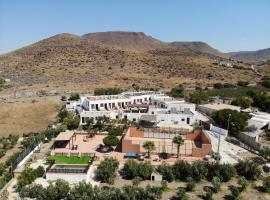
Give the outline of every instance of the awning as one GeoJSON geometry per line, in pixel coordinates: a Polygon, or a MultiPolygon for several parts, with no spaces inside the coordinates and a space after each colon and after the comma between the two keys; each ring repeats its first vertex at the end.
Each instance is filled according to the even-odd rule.
{"type": "Polygon", "coordinates": [[[72,131],[64,131],[66,132],[62,132],[58,134],[58,135],[55,139],[55,141],[69,141],[72,136],[73,136],[74,132],[72,131]]]}

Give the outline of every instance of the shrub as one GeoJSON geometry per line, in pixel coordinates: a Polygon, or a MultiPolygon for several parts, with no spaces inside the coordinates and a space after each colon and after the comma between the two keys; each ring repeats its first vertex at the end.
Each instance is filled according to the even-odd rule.
{"type": "Polygon", "coordinates": [[[245,81],[238,81],[237,85],[243,87],[244,87],[248,86],[249,82],[245,81]]]}
{"type": "Polygon", "coordinates": [[[69,100],[74,101],[76,101],[80,99],[80,97],[79,93],[71,93],[70,98],[69,96],[69,100]]]}
{"type": "Polygon", "coordinates": [[[192,177],[189,177],[187,178],[186,191],[193,191],[193,190],[195,187],[195,182],[192,177]]]}
{"type": "Polygon", "coordinates": [[[215,176],[220,178],[221,181],[226,182],[230,180],[231,178],[235,176],[236,172],[235,168],[232,165],[228,164],[209,163],[208,163],[206,164],[208,171],[208,172],[207,176],[208,180],[212,180],[215,176]]]}
{"type": "Polygon", "coordinates": [[[114,135],[109,135],[104,138],[103,139],[103,143],[107,146],[111,147],[112,146],[117,146],[119,143],[119,139],[114,135]]]}
{"type": "Polygon", "coordinates": [[[199,160],[194,162],[193,161],[192,168],[192,175],[194,180],[199,181],[202,179],[207,177],[208,171],[207,166],[206,168],[206,163],[203,161],[199,160]]]}
{"type": "Polygon", "coordinates": [[[266,88],[270,88],[270,80],[265,80],[261,82],[261,85],[266,88]]]}
{"type": "Polygon", "coordinates": [[[135,186],[138,186],[139,184],[142,180],[142,178],[137,176],[132,180],[132,184],[135,186]]]}
{"type": "Polygon", "coordinates": [[[206,187],[205,192],[206,192],[205,195],[204,199],[207,200],[213,200],[213,191],[208,187],[206,187]]]}
{"type": "Polygon", "coordinates": [[[184,87],[181,85],[179,85],[177,86],[173,88],[172,88],[170,92],[168,92],[168,95],[173,97],[176,98],[183,98],[184,96],[184,87]]]}
{"type": "Polygon", "coordinates": [[[263,191],[269,193],[270,193],[270,177],[268,176],[269,177],[265,177],[263,180],[263,191]]]}
{"type": "Polygon", "coordinates": [[[94,91],[94,95],[116,95],[122,93],[123,91],[122,89],[115,87],[113,88],[96,88],[94,91]]]}
{"type": "Polygon", "coordinates": [[[245,191],[249,183],[245,177],[240,177],[238,180],[238,185],[242,186],[241,187],[241,191],[245,191]]]}
{"type": "Polygon", "coordinates": [[[80,121],[80,117],[75,115],[68,115],[68,117],[64,119],[64,123],[67,127],[68,128],[66,129],[73,130],[77,128],[78,128],[80,121]]]}
{"type": "Polygon", "coordinates": [[[173,166],[173,170],[174,172],[175,178],[183,181],[186,181],[188,177],[192,177],[192,170],[191,166],[188,162],[181,160],[177,160],[173,166]]]}
{"type": "Polygon", "coordinates": [[[250,100],[243,97],[237,97],[239,98],[235,98],[232,102],[231,104],[234,105],[239,106],[244,109],[249,108],[251,104],[250,100]]]}
{"type": "Polygon", "coordinates": [[[118,167],[119,163],[116,158],[106,158],[105,160],[100,163],[95,172],[96,177],[99,181],[111,184],[113,184],[114,180],[116,176],[116,171],[118,167]]]}
{"type": "Polygon", "coordinates": [[[220,89],[223,88],[223,85],[220,83],[216,83],[212,86],[216,89],[220,89]]]}
{"type": "Polygon", "coordinates": [[[5,169],[3,165],[3,164],[0,163],[0,176],[2,176],[5,169]]]}
{"type": "Polygon", "coordinates": [[[120,136],[123,134],[124,129],[122,128],[110,128],[108,129],[109,135],[120,136]]]}
{"type": "Polygon", "coordinates": [[[164,163],[160,165],[159,165],[156,170],[158,173],[162,175],[163,179],[170,182],[173,181],[174,177],[173,169],[172,166],[168,165],[164,163]]]}
{"type": "Polygon", "coordinates": [[[220,178],[215,176],[214,178],[213,176],[212,182],[211,182],[213,186],[214,190],[214,192],[218,193],[216,192],[220,191],[221,186],[221,182],[220,178]]]}
{"type": "Polygon", "coordinates": [[[238,187],[234,186],[232,186],[231,189],[231,199],[234,200],[239,200],[239,197],[241,192],[238,187]]]}
{"type": "Polygon", "coordinates": [[[130,159],[124,164],[124,166],[121,171],[121,173],[125,178],[132,179],[136,177],[140,177],[143,180],[149,179],[153,171],[153,167],[150,162],[146,162],[148,161],[142,163],[138,163],[137,161],[130,159]]]}
{"type": "Polygon", "coordinates": [[[172,199],[181,200],[188,200],[188,195],[187,197],[185,189],[181,188],[180,187],[177,191],[176,196],[172,199]]]}
{"type": "Polygon", "coordinates": [[[255,180],[259,178],[261,174],[261,171],[258,164],[251,160],[240,160],[235,166],[235,167],[237,171],[238,175],[242,176],[249,180],[255,180]]]}

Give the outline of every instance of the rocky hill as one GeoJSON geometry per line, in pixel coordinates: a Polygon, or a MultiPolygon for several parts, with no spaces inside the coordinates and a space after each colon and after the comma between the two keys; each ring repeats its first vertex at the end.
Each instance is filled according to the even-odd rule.
{"type": "Polygon", "coordinates": [[[217,56],[224,57],[224,54],[205,43],[203,42],[173,42],[171,43],[170,44],[170,45],[175,47],[182,48],[189,48],[194,50],[197,51],[204,53],[212,54],[217,56]]]}
{"type": "Polygon", "coordinates": [[[169,88],[181,83],[205,86],[214,82],[236,82],[239,80],[251,80],[256,81],[259,77],[248,67],[228,68],[212,64],[215,59],[225,59],[200,48],[196,48],[192,43],[192,48],[188,45],[169,45],[152,38],[142,33],[109,32],[108,35],[112,34],[115,39],[105,42],[98,38],[102,38],[98,33],[79,36],[65,33],[57,35],[9,53],[0,56],[0,77],[10,79],[12,88],[18,90],[22,88],[27,90],[38,89],[61,89],[65,88],[77,90],[83,90],[88,91],[96,87],[115,86],[129,88],[135,84],[141,87],[148,88],[152,87],[165,88],[169,88]],[[125,39],[121,39],[124,34],[129,36],[125,39]]]}
{"type": "Polygon", "coordinates": [[[266,48],[268,49],[264,49],[256,51],[246,51],[234,52],[228,53],[229,57],[236,60],[240,60],[246,62],[258,62],[268,60],[270,60],[270,48],[266,48]]]}
{"type": "Polygon", "coordinates": [[[103,32],[91,33],[83,35],[82,37],[89,39],[92,41],[95,41],[108,46],[119,48],[124,50],[139,51],[145,51],[159,48],[168,47],[169,45],[165,43],[146,35],[142,32],[131,32],[116,31],[112,32],[103,32]]]}

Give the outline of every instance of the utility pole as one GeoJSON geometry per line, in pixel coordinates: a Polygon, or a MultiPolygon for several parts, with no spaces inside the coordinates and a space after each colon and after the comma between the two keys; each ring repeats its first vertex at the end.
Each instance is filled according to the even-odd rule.
{"type": "MultiPolygon", "coordinates": [[[[218,145],[218,151],[217,152],[219,156],[220,154],[220,145],[221,139],[221,135],[219,132],[218,145]]],[[[229,127],[231,114],[230,113],[228,117],[228,120],[227,124],[228,122],[227,126],[227,130],[229,133],[229,127]]]]}

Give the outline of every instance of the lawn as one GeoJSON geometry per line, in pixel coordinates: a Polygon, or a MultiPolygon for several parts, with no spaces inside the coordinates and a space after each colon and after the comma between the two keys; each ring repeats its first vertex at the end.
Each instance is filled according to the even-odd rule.
{"type": "Polygon", "coordinates": [[[80,156],[82,157],[72,156],[68,157],[66,156],[50,156],[49,155],[48,160],[55,160],[55,163],[60,164],[88,164],[89,162],[92,158],[88,156],[80,156]]]}

